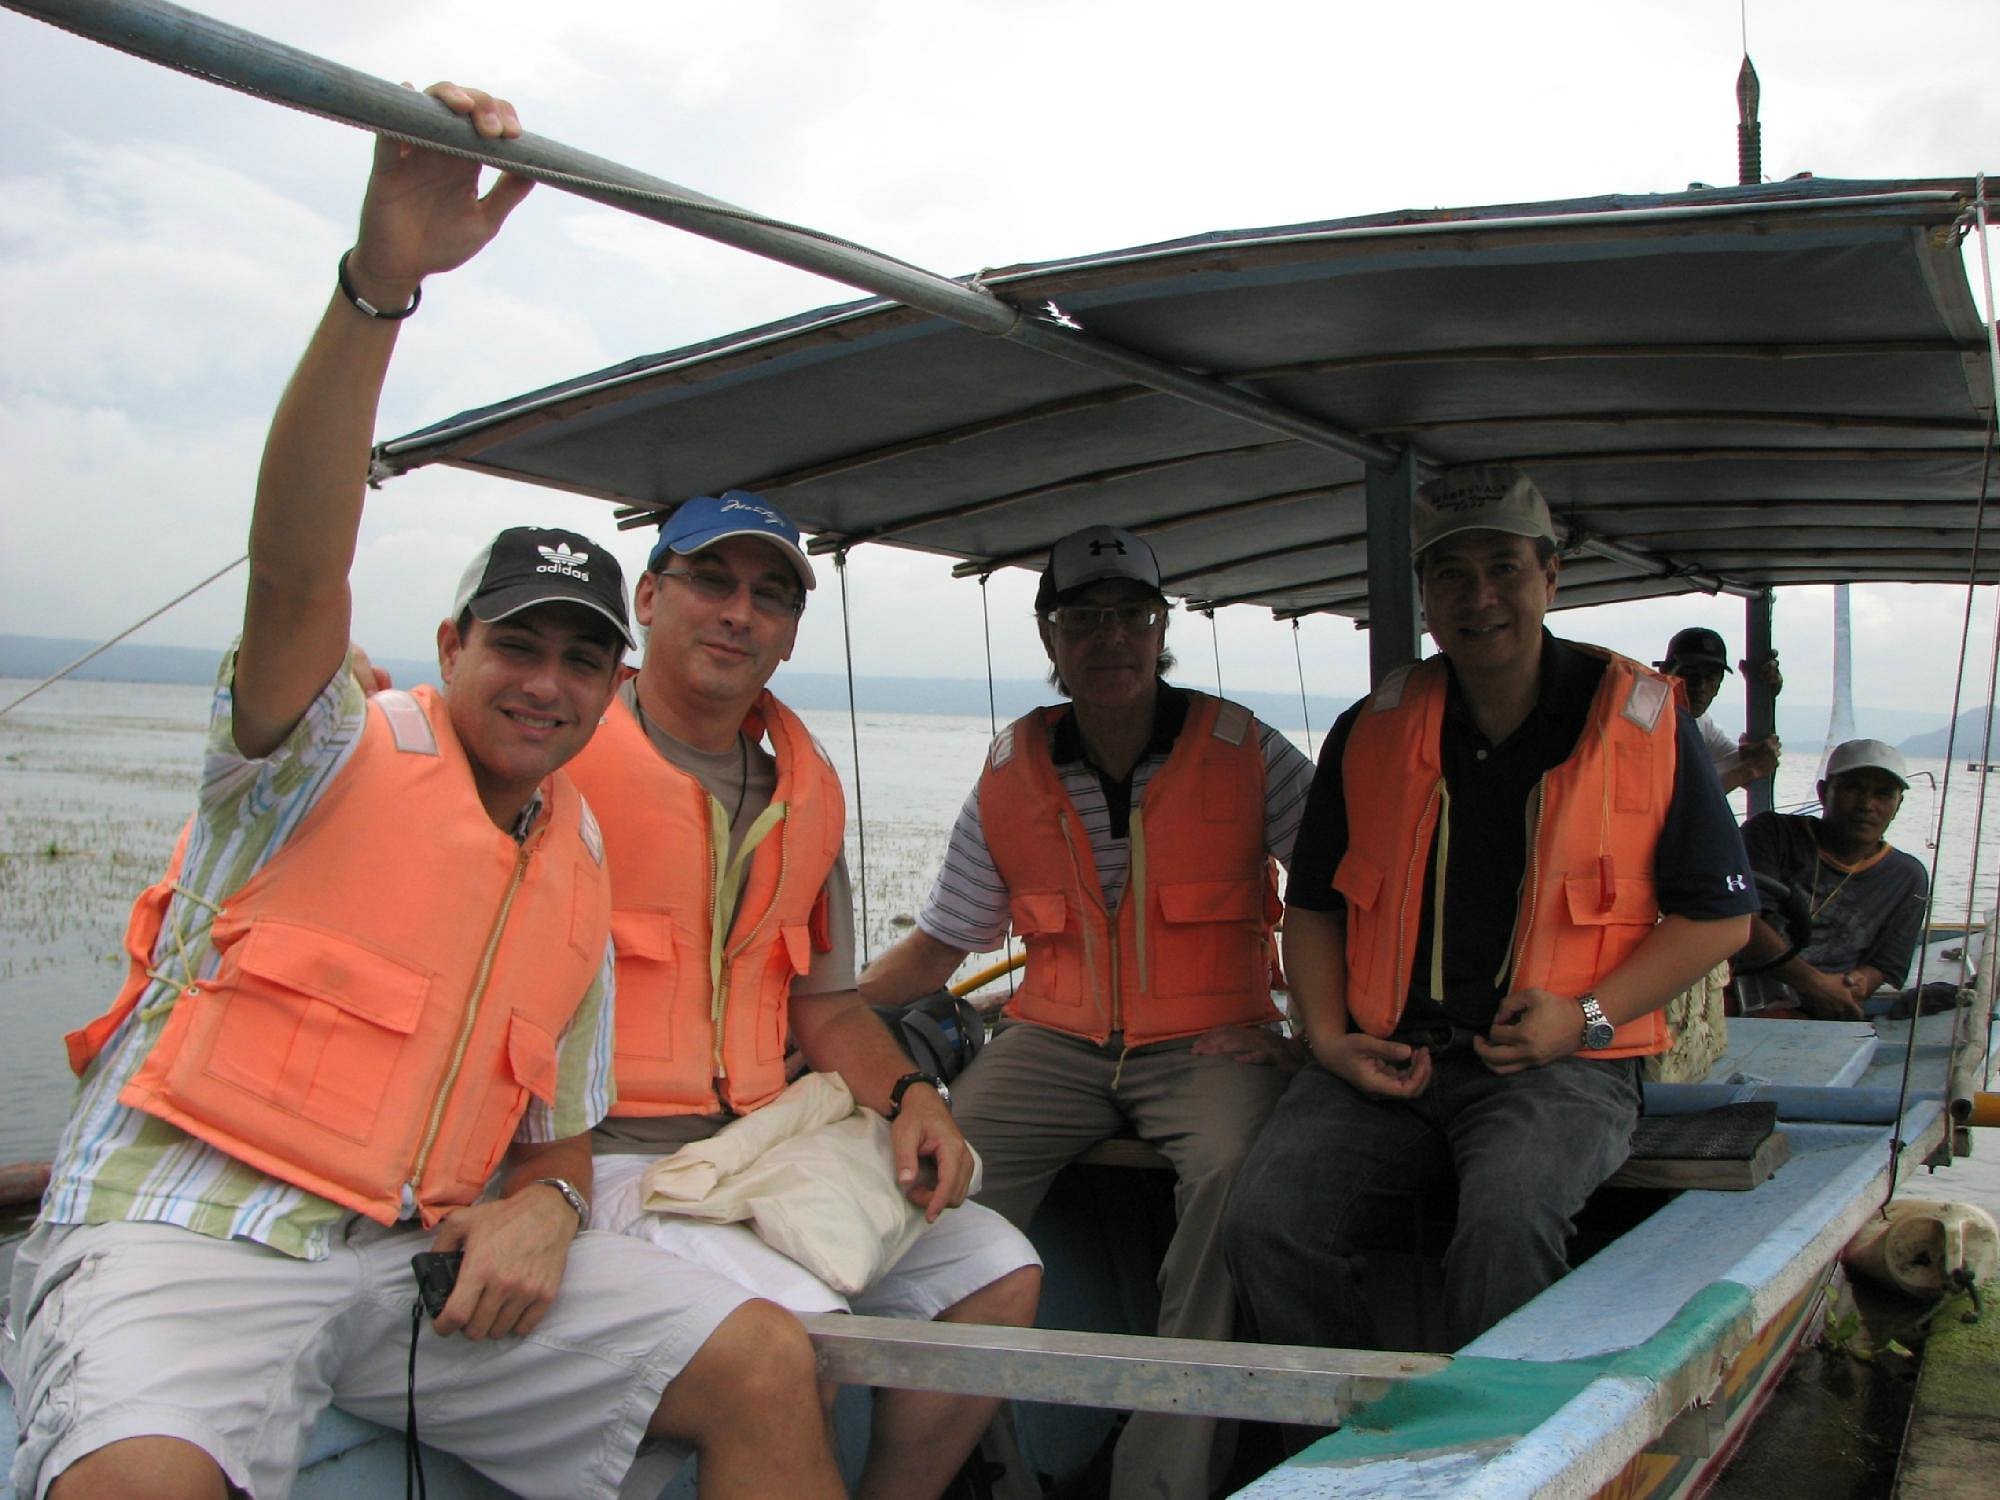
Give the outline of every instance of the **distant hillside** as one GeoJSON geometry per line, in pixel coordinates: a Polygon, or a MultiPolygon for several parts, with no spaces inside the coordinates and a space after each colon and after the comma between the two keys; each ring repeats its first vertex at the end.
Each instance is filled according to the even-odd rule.
{"type": "MultiPolygon", "coordinates": [[[[855,682],[856,700],[864,712],[986,716],[989,690],[984,679],[859,676],[855,682]]],[[[122,644],[103,653],[73,675],[101,681],[210,683],[217,668],[218,651],[181,647],[122,644]]],[[[39,680],[92,649],[91,641],[0,634],[0,676],[39,680]]],[[[848,702],[847,681],[842,675],[781,669],[773,685],[786,701],[801,708],[844,708],[848,702]]],[[[999,716],[1004,722],[1056,696],[1045,682],[1023,679],[996,680],[992,691],[999,716]]],[[[1303,728],[1298,696],[1254,691],[1231,692],[1273,726],[1290,729],[1303,728]]],[[[400,686],[438,680],[434,662],[377,659],[400,686]]],[[[1314,735],[1322,734],[1350,700],[1314,696],[1307,699],[1314,735]]]]}
{"type": "MultiPolygon", "coordinates": [[[[148,683],[212,683],[223,647],[200,648],[123,643],[112,647],[70,675],[80,679],[148,683]]],[[[97,641],[0,634],[0,676],[40,680],[91,650],[97,641]]],[[[400,686],[437,681],[435,661],[378,660],[400,686]]]]}
{"type": "MultiPolygon", "coordinates": [[[[1987,710],[1982,706],[1962,711],[1958,722],[1956,743],[1952,750],[1956,759],[1990,759],[1992,746],[2000,746],[2000,722],[1996,722],[1995,731],[1989,743],[1989,752],[1983,754],[1977,747],[1986,724],[1987,710]]],[[[1902,741],[1897,746],[1907,754],[1930,757],[1943,757],[1947,749],[1948,728],[1940,728],[1902,741]]],[[[1996,720],[2000,720],[2000,713],[1996,713],[1996,720]]]]}

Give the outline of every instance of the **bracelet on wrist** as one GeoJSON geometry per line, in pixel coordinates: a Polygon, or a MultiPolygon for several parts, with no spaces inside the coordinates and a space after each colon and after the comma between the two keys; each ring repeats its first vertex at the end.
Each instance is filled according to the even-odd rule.
{"type": "Polygon", "coordinates": [[[339,289],[352,306],[369,318],[384,321],[401,321],[411,316],[421,303],[422,289],[420,282],[413,290],[410,303],[404,309],[392,311],[379,308],[359,295],[349,278],[348,263],[352,248],[344,252],[337,263],[337,281],[339,289]]]}

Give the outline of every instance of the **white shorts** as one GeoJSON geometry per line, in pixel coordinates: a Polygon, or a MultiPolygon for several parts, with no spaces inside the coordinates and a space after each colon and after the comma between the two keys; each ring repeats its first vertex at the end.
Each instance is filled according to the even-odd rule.
{"type": "Polygon", "coordinates": [[[745,1224],[706,1222],[641,1209],[642,1178],[656,1159],[642,1155],[602,1154],[594,1156],[591,1228],[618,1232],[664,1250],[677,1259],[726,1279],[752,1296],[769,1300],[800,1314],[834,1311],[929,1320],[1016,1269],[1041,1263],[1028,1239],[998,1214],[971,1202],[943,1212],[889,1271],[857,1296],[844,1296],[785,1255],[767,1246],[745,1224]]]}
{"type": "MultiPolygon", "coordinates": [[[[434,1237],[412,1227],[385,1228],[357,1216],[324,1262],[302,1261],[244,1240],[218,1240],[173,1226],[125,1222],[86,1226],[39,1225],[16,1252],[10,1319],[19,1343],[11,1364],[20,1435],[11,1476],[23,1500],[36,1500],[70,1464],[111,1442],[142,1436],[175,1436],[206,1451],[236,1487],[265,1500],[287,1496],[311,1426],[327,1404],[400,1431],[404,1424],[414,1285],[409,1259],[434,1237]]],[[[586,1232],[572,1243],[560,1293],[535,1333],[486,1342],[440,1336],[424,1321],[418,1339],[416,1383],[420,1436],[523,1497],[616,1496],[662,1393],[713,1332],[750,1294],[731,1281],[689,1267],[664,1277],[659,1252],[621,1236],[586,1232]]]]}

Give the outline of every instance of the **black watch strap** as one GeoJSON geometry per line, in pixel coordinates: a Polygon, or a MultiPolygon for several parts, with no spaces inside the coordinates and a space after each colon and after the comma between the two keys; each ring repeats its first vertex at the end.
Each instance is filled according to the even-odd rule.
{"type": "Polygon", "coordinates": [[[904,1075],[896,1081],[891,1089],[889,1119],[894,1119],[900,1114],[904,1094],[913,1084],[925,1084],[934,1089],[943,1101],[949,1104],[950,1093],[943,1079],[934,1074],[919,1070],[904,1075]]]}

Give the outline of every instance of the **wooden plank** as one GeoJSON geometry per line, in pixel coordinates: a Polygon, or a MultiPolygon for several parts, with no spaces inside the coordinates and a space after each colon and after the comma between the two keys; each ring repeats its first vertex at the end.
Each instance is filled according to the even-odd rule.
{"type": "Polygon", "coordinates": [[[1784,1134],[1775,1132],[1762,1142],[1749,1160],[1662,1158],[1629,1160],[1607,1180],[1605,1186],[1681,1190],[1749,1191],[1770,1178],[1791,1155],[1790,1143],[1784,1134]]]}
{"type": "Polygon", "coordinates": [[[814,1343],[822,1377],[842,1383],[1008,1397],[1030,1392],[1037,1401],[1129,1411],[1148,1411],[1337,1426],[1352,1407],[1386,1394],[1397,1382],[1442,1370],[1451,1363],[1448,1356],[1016,1328],[822,1313],[801,1319],[814,1343]]]}

